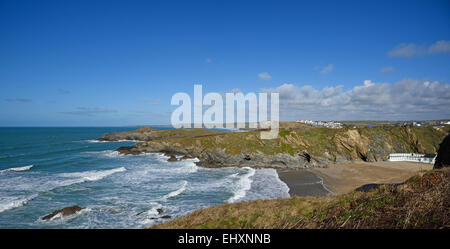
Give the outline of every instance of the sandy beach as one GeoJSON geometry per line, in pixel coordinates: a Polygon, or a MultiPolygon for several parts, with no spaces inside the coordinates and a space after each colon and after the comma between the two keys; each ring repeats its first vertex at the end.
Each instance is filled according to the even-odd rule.
{"type": "Polygon", "coordinates": [[[326,186],[335,194],[342,194],[347,193],[363,185],[373,183],[399,183],[403,182],[417,173],[424,170],[429,170],[433,168],[432,164],[408,162],[394,162],[385,161],[381,162],[359,162],[339,164],[330,165],[328,168],[320,168],[308,169],[322,178],[326,186]]]}
{"type": "Polygon", "coordinates": [[[333,164],[326,168],[303,169],[290,171],[279,171],[279,178],[289,186],[291,196],[325,195],[331,192],[334,194],[342,194],[347,193],[363,185],[373,183],[400,183],[406,180],[420,171],[432,169],[433,165],[429,164],[409,162],[393,162],[386,161],[382,162],[358,162],[338,164],[333,164]]]}

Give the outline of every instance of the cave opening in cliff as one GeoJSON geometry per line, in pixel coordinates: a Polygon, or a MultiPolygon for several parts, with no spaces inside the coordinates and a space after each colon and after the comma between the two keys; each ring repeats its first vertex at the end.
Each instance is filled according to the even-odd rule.
{"type": "Polygon", "coordinates": [[[360,152],[358,152],[358,154],[362,161],[363,160],[365,162],[367,162],[367,156],[360,152]]]}
{"type": "Polygon", "coordinates": [[[299,155],[306,159],[308,163],[311,162],[311,156],[307,153],[305,152],[302,154],[299,155]]]}

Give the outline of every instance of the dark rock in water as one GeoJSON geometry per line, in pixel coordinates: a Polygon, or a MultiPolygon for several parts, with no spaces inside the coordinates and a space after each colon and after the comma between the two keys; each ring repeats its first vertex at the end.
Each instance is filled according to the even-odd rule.
{"type": "Polygon", "coordinates": [[[170,162],[177,161],[177,158],[173,155],[171,156],[170,157],[167,161],[170,162]]]}
{"type": "Polygon", "coordinates": [[[447,135],[443,140],[438,150],[437,155],[433,169],[438,169],[450,166],[450,135],[447,135]]]}
{"type": "Polygon", "coordinates": [[[132,146],[121,146],[123,147],[119,147],[116,151],[120,153],[120,154],[131,155],[137,155],[141,153],[141,152],[137,150],[132,146]]]}
{"type": "Polygon", "coordinates": [[[394,187],[394,188],[402,184],[403,183],[396,183],[392,184],[366,184],[355,189],[355,191],[360,192],[368,192],[374,189],[376,189],[383,185],[385,186],[394,187]]]}
{"type": "Polygon", "coordinates": [[[180,160],[192,159],[193,157],[188,155],[184,155],[181,159],[180,157],[180,160]]]}
{"type": "Polygon", "coordinates": [[[66,207],[62,209],[54,211],[54,212],[48,215],[43,217],[42,219],[44,220],[48,220],[61,213],[64,216],[72,215],[81,210],[82,210],[82,208],[76,205],[74,206],[66,207]]]}
{"type": "Polygon", "coordinates": [[[166,215],[159,218],[165,219],[168,219],[172,217],[170,215],[166,215]]]}
{"type": "Polygon", "coordinates": [[[251,158],[249,155],[245,155],[244,159],[248,161],[252,159],[251,158]]]}
{"type": "MultiPolygon", "coordinates": [[[[160,214],[164,212],[164,210],[160,208],[157,209],[158,214],[160,214]]],[[[140,212],[137,214],[135,215],[137,216],[147,211],[143,211],[141,212],[140,212]]],[[[155,217],[151,217],[153,218],[149,218],[152,219],[157,219],[155,217]]]]}

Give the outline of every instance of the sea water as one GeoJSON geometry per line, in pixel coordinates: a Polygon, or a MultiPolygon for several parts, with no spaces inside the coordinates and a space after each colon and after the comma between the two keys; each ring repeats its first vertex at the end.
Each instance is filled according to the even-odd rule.
{"type": "Polygon", "coordinates": [[[276,171],[272,169],[261,169],[228,167],[224,168],[204,168],[196,166],[197,159],[191,159],[174,162],[167,162],[168,157],[158,153],[151,153],[140,155],[121,155],[114,151],[117,147],[133,145],[136,141],[104,142],[97,141],[104,133],[117,132],[136,129],[136,127],[98,127],[94,128],[0,128],[0,228],[142,228],[188,214],[196,210],[216,205],[258,199],[270,199],[289,196],[289,187],[279,179],[276,171]],[[64,217],[56,216],[51,220],[43,221],[42,217],[62,208],[73,205],[81,206],[83,210],[73,215],[64,217]],[[161,215],[170,215],[171,219],[161,219],[161,215]],[[164,209],[164,213],[158,214],[158,208],[164,209]]]}

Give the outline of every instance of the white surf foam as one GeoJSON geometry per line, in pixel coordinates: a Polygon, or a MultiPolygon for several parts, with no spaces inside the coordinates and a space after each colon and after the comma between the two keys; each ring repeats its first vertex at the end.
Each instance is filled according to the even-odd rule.
{"type": "Polygon", "coordinates": [[[94,139],[92,140],[83,140],[80,142],[95,143],[104,143],[109,141],[103,141],[94,139]]]}
{"type": "Polygon", "coordinates": [[[8,210],[20,207],[25,205],[31,200],[37,197],[39,195],[35,194],[27,197],[11,197],[13,196],[7,197],[2,197],[0,200],[0,213],[5,211],[8,210]]]}
{"type": "Polygon", "coordinates": [[[232,203],[240,199],[245,197],[246,193],[251,187],[252,181],[251,177],[255,174],[255,169],[247,167],[244,167],[248,172],[240,176],[237,174],[230,175],[230,177],[239,177],[239,179],[235,185],[234,185],[232,190],[234,194],[234,195],[227,200],[228,203],[232,203]]]}
{"type": "Polygon", "coordinates": [[[24,171],[31,169],[34,165],[27,165],[29,166],[24,166],[20,167],[10,168],[3,170],[0,171],[1,172],[8,172],[13,171],[17,172],[24,171]]]}
{"type": "Polygon", "coordinates": [[[196,164],[199,160],[200,159],[195,158],[193,159],[187,159],[183,161],[180,162],[184,164],[183,167],[179,168],[178,172],[187,173],[192,173],[197,172],[199,168],[196,164]]]}
{"type": "Polygon", "coordinates": [[[102,151],[93,151],[83,152],[81,153],[90,154],[94,154],[106,157],[113,158],[123,157],[126,155],[122,154],[121,154],[117,151],[109,150],[106,150],[102,151]]]}
{"type": "Polygon", "coordinates": [[[247,195],[240,201],[245,201],[259,199],[266,199],[285,198],[289,197],[289,188],[285,182],[281,181],[276,170],[274,169],[257,169],[253,177],[252,178],[253,180],[251,188],[247,193],[247,195]]]}
{"type": "Polygon", "coordinates": [[[317,175],[316,176],[321,180],[319,182],[325,190],[329,192],[330,194],[334,194],[332,191],[327,188],[323,181],[323,178],[317,175]]]}
{"type": "Polygon", "coordinates": [[[181,187],[178,189],[167,194],[162,197],[162,199],[168,200],[166,199],[177,196],[186,190],[186,187],[188,183],[187,181],[182,181],[181,187]]]}
{"type": "Polygon", "coordinates": [[[100,140],[92,139],[90,140],[84,140],[81,142],[94,143],[106,143],[123,142],[140,142],[140,140],[132,140],[124,139],[120,140],[110,141],[100,140]]]}
{"type": "Polygon", "coordinates": [[[77,179],[72,179],[73,183],[78,183],[90,181],[97,181],[115,173],[126,171],[126,168],[122,167],[118,168],[116,168],[108,170],[101,170],[103,171],[95,170],[82,172],[66,173],[62,173],[58,175],[62,177],[75,178],[77,179]]]}
{"type": "Polygon", "coordinates": [[[200,162],[198,158],[189,159],[173,162],[167,162],[168,157],[165,156],[161,154],[157,154],[155,158],[159,163],[160,161],[159,167],[152,169],[154,170],[158,172],[158,173],[165,172],[172,174],[178,174],[193,173],[198,172],[199,168],[196,164],[196,162],[200,162]]]}

